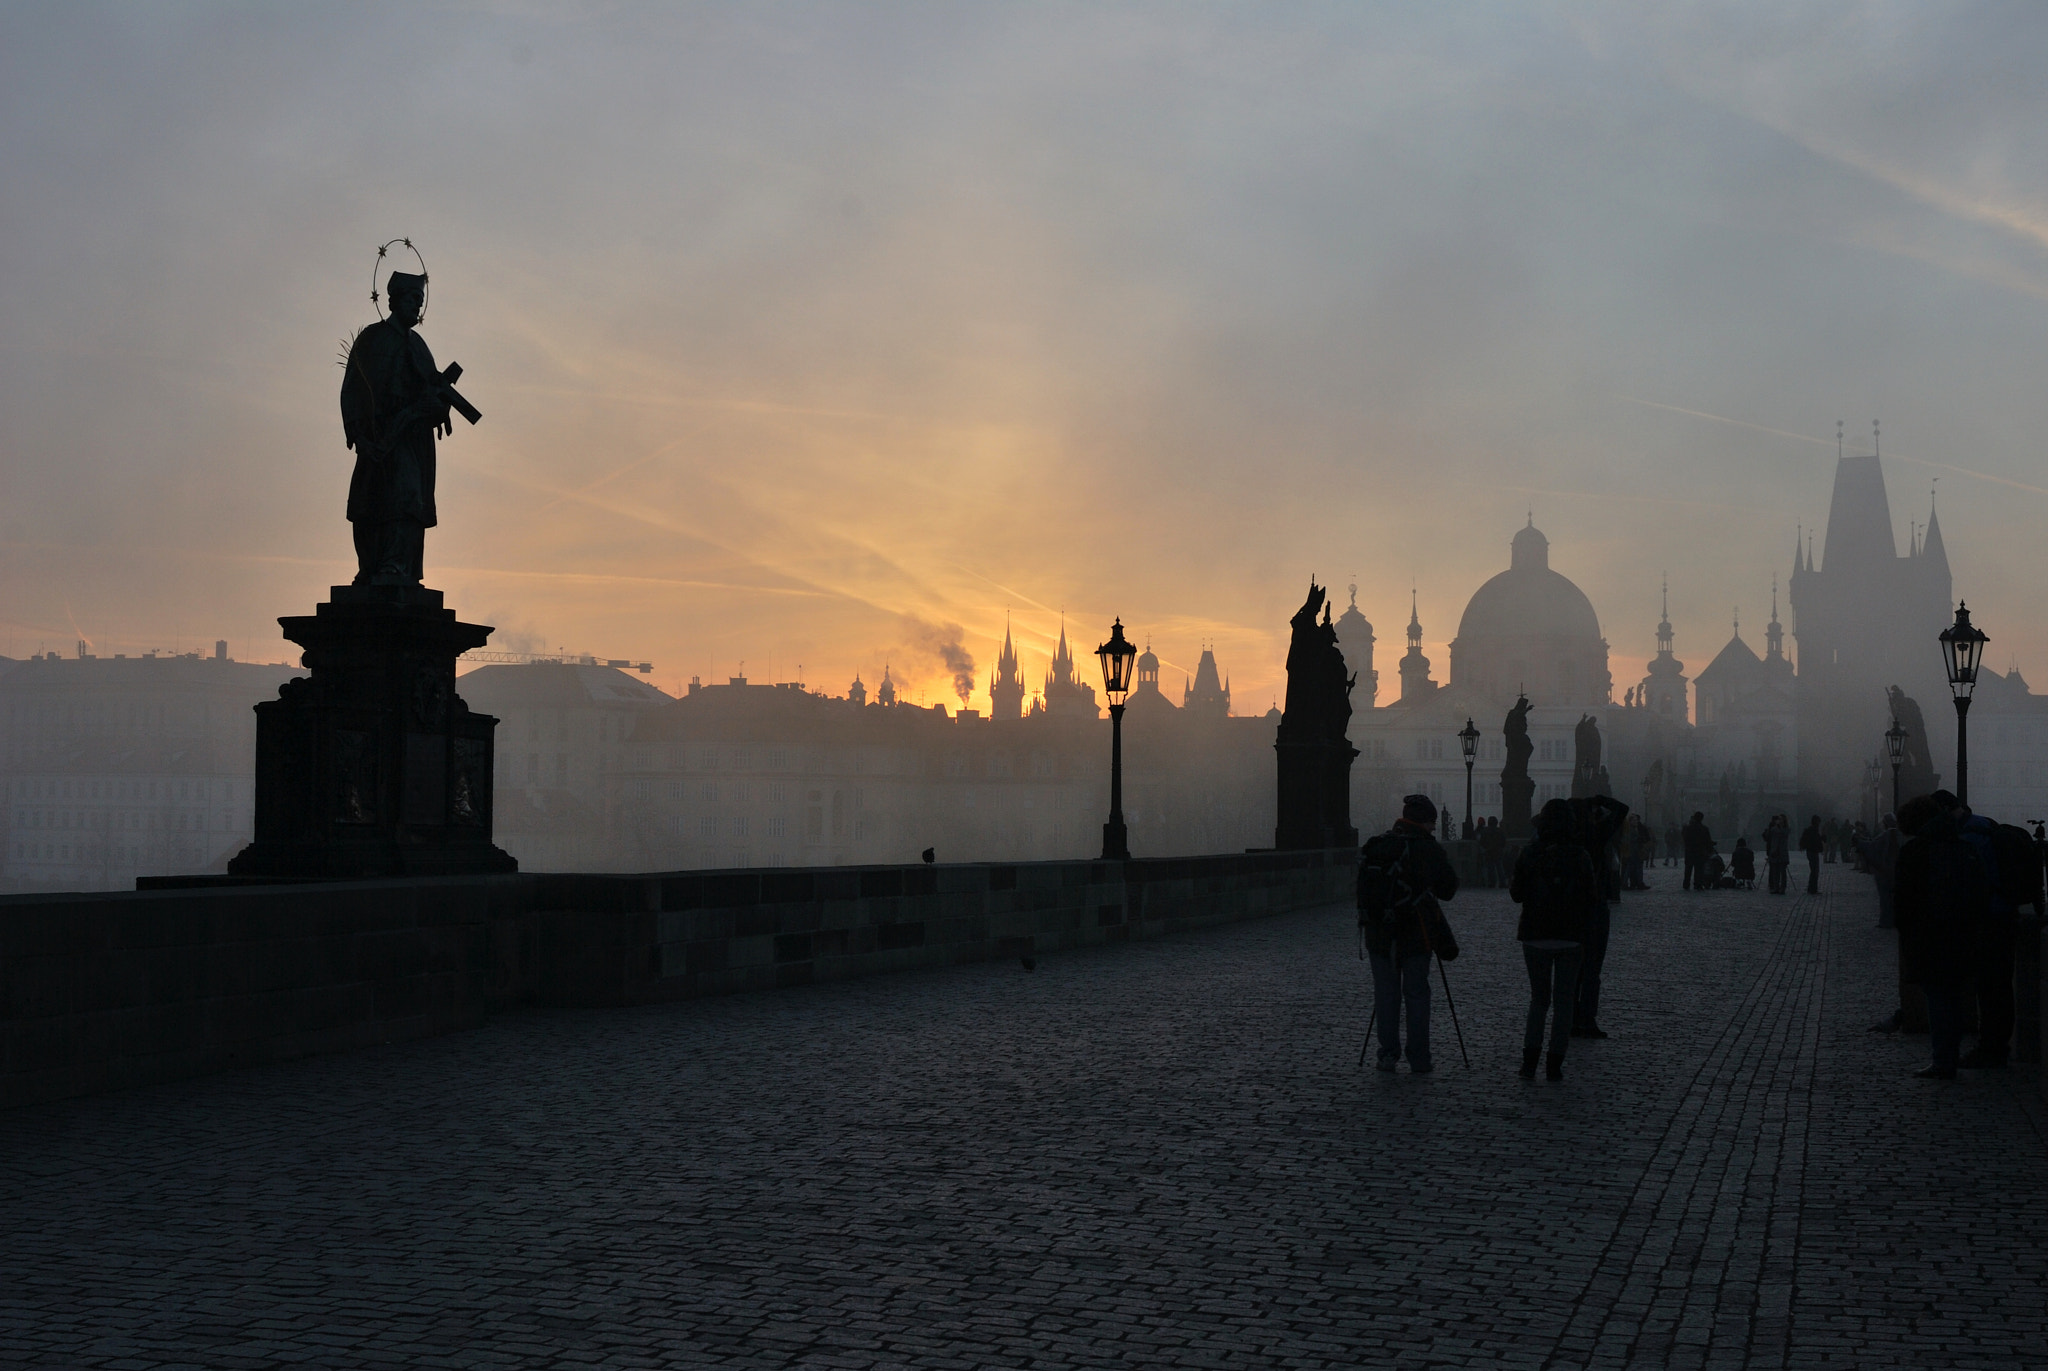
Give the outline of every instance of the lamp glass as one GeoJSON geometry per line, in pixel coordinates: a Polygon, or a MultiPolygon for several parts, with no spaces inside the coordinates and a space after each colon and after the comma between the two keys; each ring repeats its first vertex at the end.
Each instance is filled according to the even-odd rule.
{"type": "Polygon", "coordinates": [[[1902,765],[1907,732],[1895,718],[1891,727],[1884,735],[1891,764],[1895,766],[1902,765]]]}
{"type": "Polygon", "coordinates": [[[1966,605],[1959,604],[1954,623],[1939,635],[1948,681],[1958,700],[1967,699],[1973,691],[1984,647],[1989,637],[1971,623],[1966,605]]]}
{"type": "Polygon", "coordinates": [[[1481,735],[1469,717],[1465,728],[1457,735],[1460,740],[1463,757],[1468,763],[1476,759],[1477,745],[1481,735]]]}
{"type": "Polygon", "coordinates": [[[1137,650],[1125,636],[1119,618],[1114,624],[1110,639],[1098,647],[1096,653],[1101,663],[1106,694],[1111,705],[1120,705],[1128,693],[1137,650]]]}

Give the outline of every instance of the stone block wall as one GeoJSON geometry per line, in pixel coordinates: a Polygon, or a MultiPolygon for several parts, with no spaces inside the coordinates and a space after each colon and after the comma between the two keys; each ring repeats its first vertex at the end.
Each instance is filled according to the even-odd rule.
{"type": "Polygon", "coordinates": [[[1090,946],[1349,899],[1353,854],[1340,850],[1135,861],[717,871],[632,876],[531,874],[270,885],[181,883],[132,893],[0,897],[0,1108],[476,1027],[489,1012],[526,1004],[592,1007],[656,1002],[1090,946]]]}
{"type": "Polygon", "coordinates": [[[1153,860],[728,871],[633,877],[538,876],[531,999],[553,1005],[640,1003],[812,983],[886,971],[1024,956],[1139,938],[1351,898],[1354,873],[1349,849],[1153,860]]]}
{"type": "Polygon", "coordinates": [[[495,877],[0,897],[0,1105],[72,1096],[476,1026],[484,1019],[487,921],[492,905],[517,906],[524,895],[515,878],[495,877]]]}

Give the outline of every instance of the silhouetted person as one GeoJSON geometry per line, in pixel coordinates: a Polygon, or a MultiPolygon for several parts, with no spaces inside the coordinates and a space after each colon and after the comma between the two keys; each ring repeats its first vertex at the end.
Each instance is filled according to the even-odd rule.
{"type": "Polygon", "coordinates": [[[1995,1068],[2009,1065],[2015,1018],[2014,981],[2020,907],[2028,904],[2040,910],[2043,898],[2041,869],[2032,836],[2024,829],[1977,815],[1947,792],[1938,790],[1933,797],[1939,802],[1951,800],[1950,816],[1958,821],[1962,838],[1976,850],[1990,881],[1989,910],[1974,954],[1974,993],[1978,1008],[1979,1041],[1959,1062],[1965,1068],[1995,1068]]]}
{"type": "Polygon", "coordinates": [[[424,529],[436,526],[436,436],[452,431],[450,387],[461,368],[438,371],[425,341],[414,330],[425,300],[426,276],[393,272],[387,282],[389,317],[366,326],[353,340],[346,359],[341,405],[346,442],[357,454],[346,507],[359,563],[355,584],[417,585],[422,579],[424,529]]]}
{"type": "Polygon", "coordinates": [[[1787,891],[1790,844],[1789,820],[1781,813],[1773,816],[1766,826],[1763,836],[1770,893],[1782,895],[1787,891]]]}
{"type": "Polygon", "coordinates": [[[1359,909],[1374,976],[1379,1047],[1378,1070],[1394,1072],[1401,1055],[1402,1008],[1406,1006],[1407,1056],[1412,1073],[1426,1073],[1432,1069],[1429,1042],[1429,966],[1431,954],[1425,919],[1428,914],[1441,912],[1437,901],[1454,897],[1459,886],[1455,870],[1432,833],[1438,812],[1430,797],[1415,793],[1404,798],[1402,815],[1388,831],[1366,841],[1359,862],[1359,909]]]}
{"type": "Polygon", "coordinates": [[[1755,876],[1755,852],[1747,845],[1746,837],[1738,836],[1731,854],[1730,867],[1733,880],[1753,887],[1755,876]]]}
{"type": "Polygon", "coordinates": [[[1675,823],[1667,825],[1664,840],[1666,866],[1678,865],[1682,861],[1683,847],[1683,837],[1681,829],[1675,823]]]}
{"type": "Polygon", "coordinates": [[[1976,970],[1974,953],[1990,915],[1990,880],[1974,847],[1962,838],[1957,818],[1933,796],[1920,796],[1902,806],[1899,821],[1908,838],[1900,850],[1897,867],[1896,907],[1902,978],[1923,988],[1928,1008],[1933,1063],[1917,1075],[1925,1078],[1953,1079],[1957,1069],[1967,992],[1976,970]]]}
{"type": "Polygon", "coordinates": [[[1896,926],[1895,899],[1896,863],[1904,838],[1895,815],[1886,814],[1882,818],[1879,832],[1864,844],[1862,854],[1866,865],[1874,878],[1879,904],[1879,929],[1892,929],[1896,926]]]}
{"type": "Polygon", "coordinates": [[[1587,922],[1571,1032],[1575,1036],[1604,1040],[1608,1035],[1597,1022],[1603,972],[1610,931],[1609,897],[1616,892],[1609,883],[1612,846],[1630,810],[1626,804],[1605,795],[1568,800],[1574,823],[1574,837],[1593,863],[1597,896],[1587,922]]]}
{"type": "Polygon", "coordinates": [[[925,864],[935,864],[935,848],[928,847],[921,852],[921,861],[925,864]]]}
{"type": "Polygon", "coordinates": [[[1820,868],[1826,844],[1821,818],[1817,814],[1812,816],[1809,826],[1803,831],[1800,841],[1800,848],[1807,857],[1809,865],[1809,883],[1807,889],[1807,894],[1819,894],[1820,868]]]}
{"type": "Polygon", "coordinates": [[[1521,1078],[1532,1080],[1543,1040],[1545,1019],[1553,1006],[1546,1079],[1560,1080],[1569,1037],[1573,1036],[1576,994],[1585,938],[1600,895],[1591,857],[1575,839],[1572,809],[1566,800],[1553,799],[1535,816],[1535,840],[1520,852],[1509,888],[1511,899],[1522,906],[1517,932],[1530,981],[1531,1001],[1525,1024],[1521,1078]]]}
{"type": "Polygon", "coordinates": [[[1487,888],[1498,888],[1506,883],[1505,862],[1505,835],[1497,816],[1489,816],[1481,827],[1479,838],[1487,888]]]}
{"type": "Polygon", "coordinates": [[[1695,811],[1681,833],[1684,865],[1682,888],[1697,891],[1709,888],[1705,865],[1713,852],[1714,843],[1702,811],[1695,811]]]}

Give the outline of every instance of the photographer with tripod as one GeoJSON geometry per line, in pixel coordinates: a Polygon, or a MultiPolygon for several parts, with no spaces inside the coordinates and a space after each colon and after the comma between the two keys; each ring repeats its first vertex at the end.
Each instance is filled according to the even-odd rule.
{"type": "Polygon", "coordinates": [[[1403,1010],[1406,1006],[1407,1056],[1412,1074],[1432,1071],[1429,1038],[1430,992],[1428,972],[1432,955],[1455,959],[1457,948],[1438,901],[1454,897],[1460,883],[1448,857],[1433,835],[1438,810],[1428,795],[1416,794],[1404,797],[1402,815],[1387,832],[1369,839],[1359,855],[1358,918],[1373,970],[1379,1039],[1378,1070],[1394,1072],[1401,1055],[1403,1010]]]}

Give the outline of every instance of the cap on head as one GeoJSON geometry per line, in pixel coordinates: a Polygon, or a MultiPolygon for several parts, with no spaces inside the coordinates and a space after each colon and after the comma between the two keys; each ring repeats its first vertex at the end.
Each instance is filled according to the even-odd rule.
{"type": "Polygon", "coordinates": [[[1403,800],[1402,818],[1410,822],[1420,824],[1433,824],[1437,819],[1438,811],[1436,806],[1429,796],[1419,793],[1405,796],[1403,800]]]}
{"type": "Polygon", "coordinates": [[[417,296],[424,296],[429,278],[424,274],[416,274],[393,271],[388,278],[386,287],[388,296],[395,297],[402,294],[417,296]]]}

